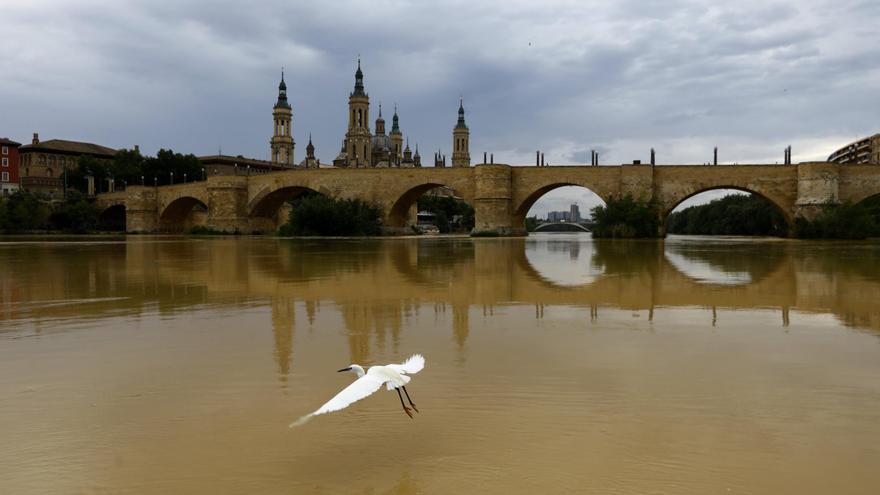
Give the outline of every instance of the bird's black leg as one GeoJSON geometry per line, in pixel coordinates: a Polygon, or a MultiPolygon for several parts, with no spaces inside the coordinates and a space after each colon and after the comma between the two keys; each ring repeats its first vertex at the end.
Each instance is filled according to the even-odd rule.
{"type": "Polygon", "coordinates": [[[395,390],[397,390],[400,400],[402,406],[406,414],[411,418],[413,418],[413,416],[410,408],[409,408],[404,404],[402,396],[400,393],[400,388],[395,388],[395,390]]]}
{"type": "Polygon", "coordinates": [[[402,386],[403,390],[406,395],[408,401],[410,405],[417,413],[419,412],[416,406],[412,401],[405,387],[406,386],[402,386]]]}

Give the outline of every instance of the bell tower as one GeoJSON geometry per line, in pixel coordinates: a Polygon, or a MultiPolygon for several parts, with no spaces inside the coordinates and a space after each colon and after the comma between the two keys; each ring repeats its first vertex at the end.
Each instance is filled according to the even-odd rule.
{"type": "Polygon", "coordinates": [[[270,141],[270,161],[282,165],[292,167],[294,163],[294,149],[295,145],[292,135],[292,109],[287,99],[286,86],[284,79],[284,74],[282,69],[282,73],[277,102],[273,108],[273,117],[274,125],[273,136],[270,141]]]}
{"type": "Polygon", "coordinates": [[[390,137],[391,141],[394,146],[395,161],[399,162],[402,158],[403,148],[403,136],[399,126],[399,119],[397,111],[397,107],[396,104],[392,121],[392,129],[390,133],[390,137]]]}
{"type": "Polygon", "coordinates": [[[470,167],[469,142],[469,130],[465,122],[463,104],[463,97],[460,101],[460,106],[458,112],[458,120],[456,125],[453,130],[453,144],[452,167],[470,167]]]}
{"type": "Polygon", "coordinates": [[[360,64],[360,58],[358,58],[358,67],[355,75],[356,79],[354,90],[349,96],[349,123],[346,135],[346,150],[349,167],[370,167],[372,154],[371,143],[372,136],[369,127],[369,95],[364,91],[363,74],[360,64]]]}

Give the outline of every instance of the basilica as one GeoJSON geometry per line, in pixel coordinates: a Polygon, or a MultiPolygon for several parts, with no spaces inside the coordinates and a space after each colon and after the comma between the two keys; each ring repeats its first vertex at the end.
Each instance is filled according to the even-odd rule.
{"type": "MultiPolygon", "coordinates": [[[[369,96],[365,91],[360,60],[358,60],[354,89],[349,96],[348,126],[340,151],[332,163],[332,167],[349,168],[404,168],[421,167],[421,158],[417,145],[414,154],[402,132],[396,106],[393,113],[391,131],[387,133],[380,103],[374,133],[370,129],[370,105],[369,96]]],[[[274,131],[270,143],[271,162],[289,167],[316,168],[324,166],[314,157],[314,148],[310,136],[306,158],[297,165],[294,160],[294,143],[292,129],[292,108],[287,99],[287,87],[282,74],[277,101],[273,108],[274,131]]],[[[453,142],[452,167],[470,167],[469,142],[469,129],[465,123],[463,101],[459,102],[458,121],[453,130],[453,142]]],[[[435,154],[434,167],[446,167],[445,155],[435,154]]]]}

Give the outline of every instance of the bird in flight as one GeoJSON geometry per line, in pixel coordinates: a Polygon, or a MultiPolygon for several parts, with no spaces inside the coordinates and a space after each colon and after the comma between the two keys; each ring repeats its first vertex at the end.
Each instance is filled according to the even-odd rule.
{"type": "Polygon", "coordinates": [[[391,364],[383,366],[372,366],[366,372],[360,365],[352,364],[348,367],[337,371],[357,373],[358,379],[340,392],[317,410],[302,417],[288,426],[291,428],[302,425],[315,416],[340,410],[376,392],[385,384],[388,391],[396,390],[404,411],[409,417],[413,418],[412,411],[419,412],[409,395],[405,387],[411,380],[409,375],[417,373],[424,368],[425,360],[421,354],[415,354],[401,364],[391,364]],[[401,394],[402,389],[411,407],[407,407],[401,394]]]}

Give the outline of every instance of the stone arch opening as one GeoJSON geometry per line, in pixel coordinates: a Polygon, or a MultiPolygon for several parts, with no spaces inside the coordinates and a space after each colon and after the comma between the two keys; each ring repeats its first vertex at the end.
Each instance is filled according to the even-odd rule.
{"type": "Polygon", "coordinates": [[[126,225],[126,208],[124,204],[117,204],[109,207],[100,212],[98,220],[99,229],[106,231],[125,231],[126,225]]]}
{"type": "Polygon", "coordinates": [[[167,205],[159,216],[159,230],[165,232],[180,233],[197,226],[202,226],[206,224],[207,220],[207,206],[200,200],[196,198],[188,196],[184,196],[176,199],[167,205]]]}
{"type": "Polygon", "coordinates": [[[441,183],[426,183],[411,188],[398,197],[389,210],[386,221],[386,228],[403,233],[411,233],[412,227],[426,229],[430,227],[432,218],[439,232],[446,230],[468,232],[473,228],[474,214],[473,206],[462,198],[453,188],[441,183]],[[432,208],[436,210],[420,216],[416,207],[421,197],[426,197],[426,203],[432,208]]]}
{"type": "Polygon", "coordinates": [[[661,227],[663,234],[676,233],[702,235],[759,235],[785,237],[792,231],[794,221],[789,212],[773,199],[759,192],[746,188],[735,186],[715,186],[694,191],[669,205],[661,206],[661,227]],[[733,213],[742,211],[742,215],[727,214],[716,218],[716,213],[723,211],[720,204],[711,210],[700,208],[702,212],[694,210],[687,214],[689,208],[705,205],[717,200],[733,201],[727,198],[742,198],[743,203],[731,204],[730,208],[733,213]],[[746,223],[738,225],[741,220],[746,223]]]}
{"type": "Polygon", "coordinates": [[[513,214],[512,225],[513,229],[519,229],[535,231],[538,225],[525,224],[527,218],[541,219],[555,224],[571,222],[573,216],[577,216],[574,223],[582,225],[584,229],[577,229],[577,232],[590,232],[589,221],[593,207],[607,204],[605,199],[589,187],[573,183],[566,182],[545,185],[534,191],[517,206],[513,214]],[[563,212],[568,211],[568,216],[561,215],[557,218],[549,212],[563,212]],[[571,206],[576,205],[576,210],[571,206]]]}
{"type": "Polygon", "coordinates": [[[272,232],[288,221],[292,207],[284,206],[291,200],[306,195],[322,194],[314,189],[303,186],[288,186],[259,194],[253,201],[248,213],[252,231],[259,232],[272,232]]]}

